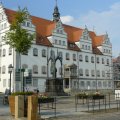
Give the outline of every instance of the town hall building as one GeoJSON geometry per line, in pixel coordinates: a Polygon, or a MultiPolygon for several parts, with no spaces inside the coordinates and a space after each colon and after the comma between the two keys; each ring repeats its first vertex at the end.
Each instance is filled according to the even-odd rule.
{"type": "MultiPolygon", "coordinates": [[[[24,80],[26,88],[37,88],[40,92],[44,92],[46,88],[46,79],[53,77],[53,71],[54,71],[51,60],[49,61],[51,57],[55,58],[58,57],[63,61],[61,66],[60,60],[56,61],[56,78],[63,78],[63,87],[64,91],[85,90],[112,90],[113,86],[112,74],[110,74],[112,62],[112,45],[109,38],[108,34],[106,33],[102,35],[98,35],[93,31],[89,31],[87,27],[83,28],[79,28],[72,26],[64,24],[61,22],[58,6],[56,5],[54,9],[53,16],[53,21],[41,18],[37,16],[30,15],[28,10],[28,18],[22,25],[23,28],[28,30],[31,34],[35,34],[36,36],[32,43],[32,45],[27,54],[21,54],[21,67],[25,69],[24,80]]],[[[19,61],[18,53],[15,50],[5,43],[3,39],[5,39],[6,33],[10,28],[10,24],[14,21],[15,17],[16,11],[6,8],[0,3],[0,92],[4,92],[5,90],[10,88],[10,79],[11,81],[11,85],[12,91],[21,91],[22,87],[22,82],[20,78],[18,67],[19,61]],[[11,79],[10,77],[10,73],[8,72],[8,68],[11,64],[13,67],[11,74],[11,79]]]]}

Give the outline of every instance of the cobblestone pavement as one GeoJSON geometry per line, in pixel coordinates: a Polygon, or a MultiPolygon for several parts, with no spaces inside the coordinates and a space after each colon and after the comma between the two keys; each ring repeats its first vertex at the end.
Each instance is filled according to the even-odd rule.
{"type": "Polygon", "coordinates": [[[120,120],[120,112],[113,112],[111,113],[100,113],[98,114],[99,113],[95,114],[90,113],[92,114],[88,114],[74,115],[65,116],[53,118],[46,119],[49,120],[120,120]]]}
{"type": "MultiPolygon", "coordinates": [[[[98,112],[93,114],[91,111],[91,113],[85,112],[88,109],[86,104],[86,106],[84,105],[80,105],[78,109],[78,112],[75,112],[75,103],[74,98],[61,98],[63,99],[58,99],[57,102],[57,108],[56,113],[57,111],[56,119],[54,116],[54,110],[46,111],[48,110],[42,111],[41,112],[41,117],[46,120],[120,120],[120,107],[118,111],[116,110],[109,113],[104,113],[104,109],[102,112],[98,112]]],[[[9,107],[8,105],[3,105],[2,102],[2,97],[0,94],[0,120],[14,120],[13,118],[10,114],[9,107]]],[[[18,119],[21,120],[27,120],[22,118],[23,119],[18,119]]],[[[116,104],[115,105],[116,107],[116,104]]]]}

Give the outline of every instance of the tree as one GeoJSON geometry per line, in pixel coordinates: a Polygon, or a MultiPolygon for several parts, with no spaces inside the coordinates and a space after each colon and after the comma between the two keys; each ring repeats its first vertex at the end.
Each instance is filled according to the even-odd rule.
{"type": "Polygon", "coordinates": [[[12,22],[10,26],[10,30],[6,33],[6,37],[5,41],[7,45],[8,44],[11,46],[9,47],[15,48],[16,51],[19,55],[19,61],[20,77],[21,75],[21,54],[23,54],[27,53],[30,48],[31,48],[32,42],[34,38],[34,34],[30,34],[26,29],[23,29],[22,24],[28,19],[27,15],[28,17],[28,13],[26,9],[27,8],[21,9],[20,10],[20,6],[17,12],[16,12],[14,21],[12,22]]]}
{"type": "Polygon", "coordinates": [[[22,54],[27,53],[31,46],[32,42],[33,38],[34,40],[34,35],[30,34],[27,30],[23,29],[21,25],[25,22],[26,19],[27,21],[27,16],[28,14],[26,10],[26,8],[22,9],[19,8],[17,12],[16,13],[15,19],[14,20],[10,26],[10,30],[9,31],[6,35],[7,35],[7,39],[4,40],[6,40],[6,44],[8,44],[13,48],[15,48],[16,52],[19,52],[17,53],[22,54]]]}

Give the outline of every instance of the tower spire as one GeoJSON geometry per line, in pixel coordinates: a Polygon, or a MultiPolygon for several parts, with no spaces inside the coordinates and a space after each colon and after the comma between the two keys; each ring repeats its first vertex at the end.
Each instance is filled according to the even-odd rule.
{"type": "Polygon", "coordinates": [[[59,10],[57,4],[57,0],[55,0],[56,3],[53,14],[53,21],[57,22],[58,20],[59,22],[60,16],[59,10]]]}

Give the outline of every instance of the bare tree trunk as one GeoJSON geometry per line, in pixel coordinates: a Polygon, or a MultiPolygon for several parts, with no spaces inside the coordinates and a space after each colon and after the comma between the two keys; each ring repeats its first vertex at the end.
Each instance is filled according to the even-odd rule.
{"type": "Polygon", "coordinates": [[[20,87],[22,92],[22,81],[23,83],[22,78],[21,65],[21,53],[19,53],[19,64],[20,76],[20,87]]]}

